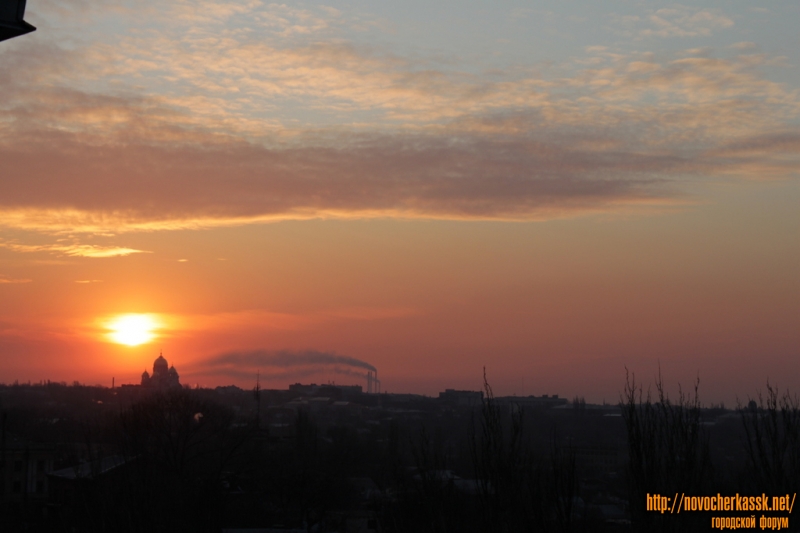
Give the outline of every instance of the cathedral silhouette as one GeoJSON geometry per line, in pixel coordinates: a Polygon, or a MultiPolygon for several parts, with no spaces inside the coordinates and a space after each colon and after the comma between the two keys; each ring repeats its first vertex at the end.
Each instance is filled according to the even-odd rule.
{"type": "Polygon", "coordinates": [[[168,367],[168,363],[162,352],[154,362],[152,376],[145,370],[143,374],[141,383],[142,387],[157,389],[181,388],[178,373],[174,366],[168,367]]]}

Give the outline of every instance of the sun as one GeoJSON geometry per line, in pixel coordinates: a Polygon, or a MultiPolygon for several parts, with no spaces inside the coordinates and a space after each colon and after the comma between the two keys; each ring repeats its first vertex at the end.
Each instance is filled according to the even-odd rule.
{"type": "Polygon", "coordinates": [[[147,343],[153,340],[156,336],[155,330],[159,329],[160,325],[154,316],[150,314],[125,314],[114,317],[106,323],[106,329],[110,331],[106,335],[113,342],[129,346],[136,346],[147,343]]]}

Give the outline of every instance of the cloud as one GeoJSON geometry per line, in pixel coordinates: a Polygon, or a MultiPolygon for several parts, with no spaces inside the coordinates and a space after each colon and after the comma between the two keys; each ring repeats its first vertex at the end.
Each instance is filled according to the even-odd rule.
{"type": "Polygon", "coordinates": [[[33,280],[29,279],[13,279],[0,276],[0,284],[18,284],[29,283],[33,280]]]}
{"type": "MultiPolygon", "coordinates": [[[[0,137],[1,176],[0,227],[64,233],[92,233],[186,229],[258,223],[290,219],[396,217],[466,220],[537,220],[686,202],[685,181],[720,175],[758,176],[760,167],[773,173],[794,156],[780,143],[769,144],[738,171],[731,157],[719,158],[714,151],[797,129],[793,122],[800,113],[797,91],[764,78],[757,69],[773,60],[761,54],[714,58],[713,51],[662,57],[646,53],[623,55],[602,47],[589,47],[586,57],[541,72],[519,67],[487,77],[430,58],[404,57],[337,37],[347,15],[316,8],[308,12],[276,4],[204,2],[195,20],[187,2],[168,3],[176,16],[157,18],[154,28],[135,18],[131,32],[86,36],[89,44],[68,49],[44,39],[21,42],[13,54],[0,49],[0,90],[4,95],[0,137]]],[[[670,34],[730,26],[722,13],[677,6],[653,12],[670,34]]],[[[96,257],[142,252],[134,249],[72,245],[68,249],[16,248],[96,257]]]]}
{"type": "Polygon", "coordinates": [[[665,37],[685,37],[710,36],[715,30],[732,27],[735,22],[717,10],[705,10],[697,8],[676,5],[668,8],[661,8],[650,15],[649,20],[651,27],[640,31],[640,35],[646,37],[650,36],[665,37]]]}
{"type": "Polygon", "coordinates": [[[759,48],[755,43],[748,41],[738,42],[731,45],[729,47],[739,50],[753,50],[759,48]]]}
{"type": "Polygon", "coordinates": [[[219,377],[223,376],[239,379],[253,379],[259,371],[267,380],[286,377],[300,377],[323,372],[349,375],[362,377],[366,375],[366,371],[377,371],[374,366],[359,359],[334,353],[311,350],[301,351],[274,351],[259,350],[253,351],[223,353],[197,363],[188,369],[187,375],[194,376],[202,375],[219,377]]]}
{"type": "MultiPolygon", "coordinates": [[[[442,218],[531,218],[544,212],[658,199],[661,181],[656,174],[682,164],[670,156],[638,154],[599,154],[550,143],[526,140],[465,139],[455,146],[443,139],[424,139],[425,145],[417,144],[418,139],[398,136],[370,139],[353,148],[316,147],[275,150],[239,143],[172,150],[147,146],[106,147],[99,156],[89,147],[71,143],[70,150],[44,158],[16,152],[4,170],[10,184],[2,201],[7,206],[0,215],[0,222],[17,227],[54,227],[76,231],[106,228],[122,231],[127,223],[142,224],[144,228],[204,226],[218,218],[222,224],[261,219],[297,219],[316,217],[347,217],[398,216],[442,218]],[[83,185],[73,192],[38,189],[35,201],[25,205],[35,182],[59,172],[81,172],[83,185]],[[114,167],[116,180],[107,186],[103,167],[114,167]],[[31,178],[22,184],[15,179],[25,174],[31,178]],[[36,204],[51,204],[47,210],[36,209],[36,204]],[[230,168],[236,168],[236,179],[230,179],[230,168]]],[[[140,250],[88,246],[49,246],[50,251],[95,257],[136,253],[140,250]]],[[[39,251],[49,248],[3,245],[18,251],[39,251]]]]}
{"type": "Polygon", "coordinates": [[[298,34],[303,35],[323,33],[340,21],[342,12],[334,8],[325,6],[316,6],[306,9],[294,7],[286,4],[268,3],[253,1],[235,3],[204,0],[205,1],[180,1],[164,4],[165,15],[172,21],[188,25],[194,29],[244,23],[248,23],[250,27],[257,28],[263,32],[283,38],[290,37],[298,34]]]}
{"type": "Polygon", "coordinates": [[[5,248],[15,252],[24,253],[50,252],[73,257],[104,258],[124,256],[136,253],[150,253],[145,251],[128,248],[109,246],[107,247],[94,245],[76,244],[60,244],[30,245],[7,242],[0,241],[0,248],[5,248]]]}
{"type": "Polygon", "coordinates": [[[703,156],[713,162],[716,167],[728,168],[731,173],[735,170],[739,172],[757,172],[763,179],[781,179],[788,175],[800,178],[800,131],[784,131],[730,142],[708,151],[703,156]],[[773,157],[777,153],[786,154],[779,158],[773,157]]]}

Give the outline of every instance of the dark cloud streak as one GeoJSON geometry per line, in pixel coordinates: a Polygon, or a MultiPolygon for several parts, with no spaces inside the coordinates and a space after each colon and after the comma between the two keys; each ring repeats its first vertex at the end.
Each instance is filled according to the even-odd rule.
{"type": "Polygon", "coordinates": [[[215,217],[289,216],[295,213],[379,214],[453,218],[527,218],[542,209],[571,209],[617,202],[666,198],[664,173],[672,172],[684,164],[674,157],[618,153],[595,154],[534,141],[513,141],[467,138],[457,145],[438,139],[418,139],[408,136],[380,136],[353,148],[308,147],[273,149],[240,142],[177,147],[164,147],[132,144],[99,147],[77,141],[73,136],[51,132],[23,145],[0,144],[0,157],[4,162],[0,209],[73,209],[98,213],[126,213],[132,220],[145,221],[176,218],[215,217]]]}

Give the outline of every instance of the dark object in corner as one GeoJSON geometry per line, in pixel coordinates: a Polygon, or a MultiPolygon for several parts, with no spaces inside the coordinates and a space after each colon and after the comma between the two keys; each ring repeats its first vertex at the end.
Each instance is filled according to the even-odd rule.
{"type": "Polygon", "coordinates": [[[0,41],[23,35],[35,31],[36,28],[23,20],[26,4],[26,0],[0,0],[0,41]]]}

